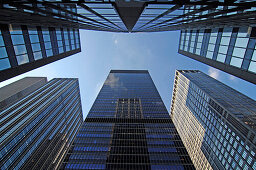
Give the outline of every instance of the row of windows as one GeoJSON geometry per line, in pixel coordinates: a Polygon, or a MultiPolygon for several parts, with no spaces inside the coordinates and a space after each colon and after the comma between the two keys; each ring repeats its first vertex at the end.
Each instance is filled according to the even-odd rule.
{"type": "Polygon", "coordinates": [[[190,30],[183,32],[182,30],[180,44],[180,49],[186,51],[211,59],[237,67],[245,69],[256,73],[256,56],[255,47],[256,41],[254,38],[250,38],[250,32],[256,28],[246,27],[242,27],[238,28],[227,28],[216,30],[217,29],[210,30],[190,31],[190,30]]]}
{"type": "MultiPolygon", "coordinates": [[[[70,51],[70,49],[75,50],[73,49],[80,48],[80,43],[78,30],[64,28],[62,32],[60,28],[56,28],[56,31],[51,30],[48,28],[34,27],[28,26],[30,27],[22,26],[14,26],[9,24],[8,26],[12,42],[5,42],[3,36],[8,37],[8,34],[4,35],[0,34],[0,71],[11,67],[10,60],[9,62],[7,51],[7,46],[10,52],[12,51],[11,44],[13,45],[13,49],[16,57],[17,65],[21,65],[30,62],[34,60],[38,60],[43,58],[53,56],[54,52],[57,54],[63,53],[65,51],[63,47],[63,40],[59,33],[64,32],[64,38],[66,46],[66,51],[70,51]],[[53,44],[56,44],[56,49],[53,48],[53,44]],[[55,32],[57,37],[55,38],[53,31],[55,32]],[[33,51],[30,54],[30,48],[33,51]],[[40,39],[41,33],[43,37],[40,39]],[[69,34],[69,36],[65,35],[69,34]]],[[[14,62],[12,65],[17,66],[14,62]]]]}

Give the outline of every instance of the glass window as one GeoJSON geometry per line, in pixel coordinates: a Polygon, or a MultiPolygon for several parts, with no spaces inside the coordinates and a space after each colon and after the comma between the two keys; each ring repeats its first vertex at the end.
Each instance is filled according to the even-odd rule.
{"type": "Polygon", "coordinates": [[[24,42],[23,35],[11,35],[12,41],[14,46],[15,45],[20,44],[24,44],[24,42]]]}
{"type": "Polygon", "coordinates": [[[240,58],[232,57],[231,60],[230,65],[237,67],[239,67],[240,68],[243,60],[240,58]]]}
{"type": "Polygon", "coordinates": [[[6,48],[4,47],[0,47],[0,58],[4,58],[8,57],[6,50],[6,48]]]}
{"type": "Polygon", "coordinates": [[[254,50],[251,60],[256,61],[256,50],[254,50]]]}
{"type": "Polygon", "coordinates": [[[232,28],[224,28],[223,31],[222,36],[226,36],[230,37],[232,33],[232,28]]]}
{"type": "Polygon", "coordinates": [[[217,37],[212,37],[211,35],[209,42],[210,43],[215,44],[216,42],[217,37]]]}
{"type": "Polygon", "coordinates": [[[212,59],[213,55],[213,52],[209,52],[208,50],[206,57],[207,58],[208,58],[212,59]]]}
{"type": "Polygon", "coordinates": [[[0,46],[5,46],[3,38],[1,34],[0,35],[0,46]]]}
{"type": "Polygon", "coordinates": [[[11,67],[10,64],[9,59],[7,58],[3,59],[0,59],[0,70],[3,70],[11,67]]]}
{"type": "Polygon", "coordinates": [[[230,37],[222,37],[221,40],[221,45],[229,45],[230,37]]]}
{"type": "Polygon", "coordinates": [[[215,45],[211,44],[208,45],[208,50],[210,51],[214,51],[215,45]]]}
{"type": "Polygon", "coordinates": [[[242,27],[241,29],[240,27],[237,35],[239,37],[247,37],[248,36],[247,31],[248,33],[248,27],[242,27]]]}
{"type": "Polygon", "coordinates": [[[219,52],[223,54],[227,54],[228,48],[228,46],[222,46],[222,44],[219,48],[219,52]]]}
{"type": "Polygon", "coordinates": [[[16,56],[17,60],[19,65],[26,63],[30,62],[29,61],[27,54],[23,55],[16,56]]]}
{"type": "Polygon", "coordinates": [[[14,26],[10,24],[8,25],[9,27],[10,34],[22,34],[22,31],[20,26],[14,26]]]}
{"type": "Polygon", "coordinates": [[[50,41],[50,35],[48,34],[44,34],[44,36],[43,34],[44,42],[50,41]]]}
{"type": "Polygon", "coordinates": [[[39,40],[38,35],[31,35],[29,36],[30,38],[31,43],[39,42],[39,40]]]}
{"type": "Polygon", "coordinates": [[[46,50],[47,57],[52,56],[53,55],[52,50],[53,49],[48,49],[50,50],[46,50]]]}
{"type": "Polygon", "coordinates": [[[224,64],[226,56],[227,55],[219,54],[218,54],[217,57],[217,61],[223,62],[224,64]]]}
{"type": "Polygon", "coordinates": [[[16,45],[18,46],[14,46],[14,50],[16,55],[23,54],[27,53],[25,45],[16,45]]]}
{"type": "Polygon", "coordinates": [[[248,69],[250,71],[256,73],[256,62],[251,61],[248,69]]]}
{"type": "Polygon", "coordinates": [[[35,51],[40,51],[41,49],[40,44],[38,43],[34,44],[30,44],[32,45],[32,50],[35,51]]]}
{"type": "Polygon", "coordinates": [[[235,46],[240,47],[246,48],[249,40],[249,38],[237,38],[235,44],[235,46]]]}
{"type": "Polygon", "coordinates": [[[232,55],[235,56],[242,58],[244,58],[245,53],[246,49],[240,48],[234,48],[233,53],[232,55]]]}
{"type": "Polygon", "coordinates": [[[42,58],[42,54],[40,50],[39,52],[35,52],[34,55],[34,59],[37,60],[42,58]]]}

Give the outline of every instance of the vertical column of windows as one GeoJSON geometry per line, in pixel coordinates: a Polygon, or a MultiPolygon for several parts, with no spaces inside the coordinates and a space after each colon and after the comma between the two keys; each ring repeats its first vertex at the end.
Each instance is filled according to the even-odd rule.
{"type": "Polygon", "coordinates": [[[70,51],[70,44],[69,39],[68,32],[67,28],[64,28],[64,37],[65,43],[66,51],[70,51]]]}
{"type": "Polygon", "coordinates": [[[15,54],[18,64],[19,65],[21,65],[29,62],[29,60],[26,48],[22,31],[20,26],[15,26],[9,25],[9,29],[12,41],[15,54]]]}
{"type": "Polygon", "coordinates": [[[10,62],[8,58],[7,52],[5,46],[5,45],[2,34],[1,29],[0,32],[0,70],[3,70],[11,67],[10,62]]]}
{"type": "Polygon", "coordinates": [[[183,31],[181,31],[180,37],[180,41],[179,48],[182,50],[184,50],[184,43],[185,39],[184,41],[185,37],[185,32],[183,31]]]}
{"type": "Polygon", "coordinates": [[[197,55],[200,55],[202,44],[204,32],[204,30],[199,30],[198,34],[197,38],[198,37],[197,39],[196,52],[197,55]]]}
{"type": "Polygon", "coordinates": [[[185,46],[184,50],[187,51],[189,50],[189,41],[190,35],[190,31],[187,30],[186,33],[185,46]]]}
{"type": "Polygon", "coordinates": [[[49,57],[53,55],[52,46],[50,36],[49,29],[47,28],[43,28],[42,31],[44,42],[46,52],[46,56],[49,57]]]}
{"type": "Polygon", "coordinates": [[[56,28],[56,31],[57,41],[59,53],[63,53],[64,51],[63,45],[64,47],[62,36],[62,30],[60,28],[56,28]]]}
{"type": "Polygon", "coordinates": [[[75,31],[75,38],[76,44],[76,48],[80,48],[80,42],[79,31],[77,28],[75,31]]]}
{"type": "Polygon", "coordinates": [[[75,48],[75,42],[74,31],[75,30],[71,29],[70,28],[69,33],[71,44],[70,48],[71,46],[71,50],[74,50],[75,48]]]}
{"type": "Polygon", "coordinates": [[[217,58],[216,60],[220,62],[224,63],[225,61],[228,49],[228,47],[230,40],[232,32],[232,28],[224,28],[223,31],[221,39],[218,53],[217,58]]]}
{"type": "Polygon", "coordinates": [[[255,51],[256,45],[255,47],[256,43],[256,38],[255,40],[256,34],[255,36],[256,32],[256,28],[254,26],[253,28],[249,27],[247,31],[249,34],[250,32],[250,36],[248,44],[246,50],[242,65],[242,69],[244,69],[256,73],[256,55],[255,51]]]}
{"type": "Polygon", "coordinates": [[[42,52],[39,40],[37,28],[35,27],[28,27],[28,31],[30,40],[33,53],[34,59],[37,60],[44,58],[42,56],[42,52]]]}
{"type": "Polygon", "coordinates": [[[246,49],[249,41],[249,37],[247,33],[248,27],[247,28],[243,27],[240,27],[238,31],[236,40],[232,55],[230,63],[230,65],[241,68],[242,62],[245,55],[246,49]]]}
{"type": "Polygon", "coordinates": [[[212,29],[210,35],[209,42],[207,50],[206,58],[212,59],[214,55],[215,45],[216,47],[216,42],[218,34],[218,29],[212,29]]]}
{"type": "Polygon", "coordinates": [[[190,47],[189,52],[194,53],[195,45],[196,34],[196,30],[192,30],[191,35],[190,43],[190,47]]]}
{"type": "Polygon", "coordinates": [[[238,28],[233,28],[232,35],[231,33],[231,38],[229,44],[227,54],[227,58],[226,56],[225,62],[226,64],[230,64],[231,59],[235,44],[236,38],[237,38],[238,28]]]}

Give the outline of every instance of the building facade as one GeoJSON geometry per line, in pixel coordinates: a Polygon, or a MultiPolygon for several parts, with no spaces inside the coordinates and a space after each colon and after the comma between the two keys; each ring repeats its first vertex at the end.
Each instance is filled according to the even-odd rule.
{"type": "Polygon", "coordinates": [[[0,48],[2,55],[0,59],[0,70],[6,70],[0,72],[1,81],[49,63],[76,53],[80,51],[78,29],[117,32],[153,32],[182,30],[179,53],[219,69],[250,82],[256,83],[256,61],[254,52],[255,46],[255,41],[256,5],[254,0],[231,0],[233,1],[217,0],[206,1],[202,0],[188,0],[184,1],[170,0],[158,0],[154,1],[136,0],[100,0],[96,1],[88,0],[81,1],[65,0],[52,1],[52,0],[35,1],[23,0],[0,1],[0,24],[3,24],[2,29],[9,31],[0,33],[0,48]],[[16,42],[13,38],[14,36],[18,38],[19,35],[13,35],[9,25],[15,25],[22,26],[18,30],[23,31],[17,34],[24,35],[24,41],[21,40],[16,42]],[[28,26],[36,27],[40,38],[36,42],[41,44],[31,44],[33,40],[29,39],[30,29],[28,26]],[[44,41],[41,35],[44,29],[49,29],[50,38],[46,38],[47,43],[43,43],[44,41]],[[66,36],[63,36],[63,29],[68,32],[66,36]],[[1,35],[5,44],[1,43],[1,35]],[[48,55],[55,56],[47,59],[48,55]],[[69,45],[70,49],[64,49],[69,45]],[[72,30],[75,33],[73,38],[72,30]],[[51,46],[49,42],[51,38],[51,46]]]}
{"type": "Polygon", "coordinates": [[[111,70],[92,107],[62,165],[62,169],[195,169],[180,138],[175,128],[156,88],[148,72],[143,70],[111,70]]]}
{"type": "Polygon", "coordinates": [[[0,20],[1,22],[10,23],[26,23],[33,22],[38,23],[38,19],[43,24],[54,25],[58,24],[65,25],[70,25],[84,29],[117,32],[150,32],[165,31],[180,30],[188,28],[201,28],[214,27],[213,22],[217,25],[234,26],[238,24],[247,26],[255,24],[255,5],[254,0],[235,0],[231,1],[217,0],[208,1],[200,0],[189,0],[185,1],[169,0],[158,0],[152,1],[148,0],[100,0],[96,1],[92,0],[77,1],[71,0],[62,0],[54,1],[50,0],[36,1],[32,3],[28,0],[18,1],[20,0],[10,0],[12,1],[2,2],[2,7],[0,14],[5,17],[0,20]]]}
{"type": "Polygon", "coordinates": [[[197,169],[256,169],[256,158],[255,154],[256,150],[256,118],[256,102],[244,95],[218,81],[199,71],[195,70],[180,70],[176,71],[171,110],[171,118],[194,164],[197,169]]]}
{"type": "MultiPolygon", "coordinates": [[[[20,89],[21,95],[18,100],[0,110],[0,161],[1,169],[51,169],[58,168],[62,161],[81,125],[83,120],[78,80],[76,79],[53,79],[53,80],[43,83],[35,89],[30,94],[22,94],[24,88],[18,88],[21,86],[20,81],[11,85],[11,89],[15,87],[20,89]]],[[[35,88],[36,84],[34,80],[24,78],[23,82],[27,82],[27,88],[25,91],[35,88]]]]}
{"type": "Polygon", "coordinates": [[[25,25],[9,24],[0,24],[0,82],[26,72],[66,57],[77,53],[81,51],[79,35],[79,30],[76,28],[64,27],[50,27],[38,25],[36,26],[25,25]]]}
{"type": "Polygon", "coordinates": [[[239,27],[225,27],[209,29],[197,29],[185,30],[181,31],[180,41],[179,46],[179,53],[206,64],[231,74],[255,84],[256,84],[256,27],[239,27]]]}

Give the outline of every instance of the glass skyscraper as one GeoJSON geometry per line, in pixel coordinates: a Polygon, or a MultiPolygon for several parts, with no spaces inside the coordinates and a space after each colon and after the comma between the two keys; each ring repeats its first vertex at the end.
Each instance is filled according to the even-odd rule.
{"type": "Polygon", "coordinates": [[[60,166],[65,154],[68,150],[83,121],[78,80],[76,79],[54,79],[46,83],[46,78],[25,78],[10,85],[9,94],[5,94],[5,100],[12,100],[13,102],[0,107],[0,169],[52,169],[57,168],[60,166]],[[16,91],[17,95],[12,93],[12,91],[16,91]],[[26,84],[27,88],[23,85],[26,84]]]}
{"type": "Polygon", "coordinates": [[[256,6],[254,0],[213,0],[209,1],[199,0],[189,0],[185,1],[171,0],[157,0],[153,1],[147,0],[86,0],[82,1],[64,0],[37,0],[32,2],[28,0],[11,0],[0,2],[0,23],[7,24],[17,25],[21,26],[24,41],[21,40],[16,42],[15,37],[6,33],[0,35],[8,34],[3,38],[6,44],[1,44],[1,36],[0,39],[0,48],[2,55],[0,59],[0,70],[10,70],[5,72],[0,73],[0,81],[4,80],[17,75],[75,53],[80,51],[78,29],[117,32],[153,32],[181,30],[181,38],[180,42],[179,53],[224,71],[253,83],[256,83],[256,61],[254,52],[255,48],[255,23],[256,6]],[[31,44],[33,40],[29,40],[26,26],[39,26],[38,31],[40,44],[31,44]],[[39,30],[49,29],[51,38],[46,38],[46,43],[39,30]],[[47,60],[48,55],[55,56],[47,60]],[[35,60],[39,64],[33,64],[35,60]],[[68,45],[70,49],[66,48],[68,45]]]}
{"type": "Polygon", "coordinates": [[[256,169],[256,158],[255,154],[256,150],[256,101],[253,100],[233,89],[203,73],[196,70],[180,70],[176,71],[171,110],[171,118],[191,158],[193,163],[197,169],[256,169]]]}
{"type": "Polygon", "coordinates": [[[73,144],[64,161],[61,169],[151,169],[194,169],[192,162],[176,130],[156,88],[148,72],[143,70],[111,70],[92,107],[79,132],[75,139],[73,144]]]}
{"type": "Polygon", "coordinates": [[[181,31],[181,36],[179,46],[179,53],[187,56],[193,59],[197,60],[231,74],[253,83],[256,83],[256,27],[237,27],[224,27],[209,29],[197,29],[185,30],[181,31]]]}
{"type": "Polygon", "coordinates": [[[81,51],[80,45],[79,32],[77,28],[63,27],[34,26],[29,25],[5,24],[0,24],[0,82],[10,78],[55,61],[66,57],[81,51]]]}

